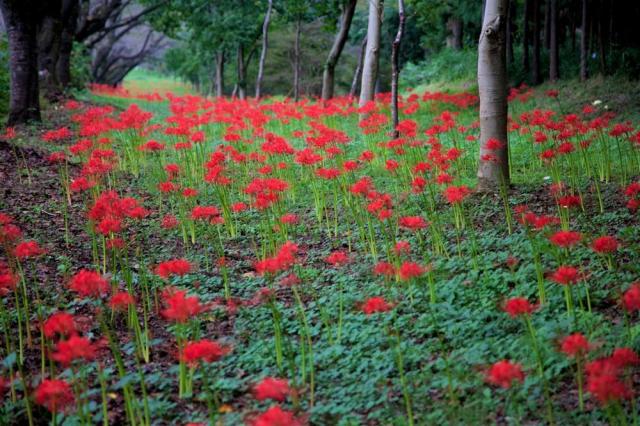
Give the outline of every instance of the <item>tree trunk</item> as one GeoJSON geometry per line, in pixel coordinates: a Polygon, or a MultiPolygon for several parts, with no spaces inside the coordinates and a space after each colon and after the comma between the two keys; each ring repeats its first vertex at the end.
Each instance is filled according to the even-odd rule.
{"type": "Polygon", "coordinates": [[[602,75],[606,75],[606,59],[605,42],[605,38],[603,26],[604,14],[604,0],[600,0],[599,9],[600,13],[598,17],[598,46],[599,54],[600,72],[602,75]]]}
{"type": "Polygon", "coordinates": [[[8,122],[9,126],[25,123],[32,120],[40,121],[38,69],[37,24],[39,18],[39,4],[35,6],[21,0],[0,0],[0,6],[7,32],[9,49],[10,87],[10,102],[8,122]]]}
{"type": "Polygon", "coordinates": [[[541,80],[540,53],[540,0],[533,0],[533,19],[534,23],[533,34],[533,46],[532,79],[534,85],[540,84],[541,80]]]}
{"type": "Polygon", "coordinates": [[[294,55],[294,68],[293,89],[293,93],[294,101],[298,102],[300,93],[300,48],[301,26],[301,22],[299,18],[296,22],[295,27],[294,55]]]}
{"type": "Polygon", "coordinates": [[[325,100],[332,98],[334,93],[335,80],[335,68],[348,38],[349,31],[357,4],[357,0],[349,0],[345,5],[341,17],[339,30],[335,38],[324,67],[321,98],[325,100]]]}
{"type": "Polygon", "coordinates": [[[522,63],[524,72],[527,73],[531,70],[530,69],[529,52],[530,36],[529,24],[530,16],[531,0],[525,0],[524,6],[523,33],[523,61],[522,63]]]}
{"type": "Polygon", "coordinates": [[[367,31],[367,42],[365,55],[362,72],[361,90],[359,104],[361,106],[374,99],[375,87],[378,71],[380,40],[380,35],[383,7],[383,0],[369,0],[368,30],[367,31]]]}
{"type": "Polygon", "coordinates": [[[582,0],[582,18],[580,40],[580,77],[581,81],[586,81],[588,78],[588,46],[587,33],[588,17],[587,12],[588,0],[582,0]]]}
{"type": "Polygon", "coordinates": [[[223,50],[218,50],[216,57],[215,87],[216,97],[220,98],[224,96],[224,66],[225,56],[223,50]]]}
{"type": "Polygon", "coordinates": [[[551,31],[550,33],[551,21],[551,0],[543,0],[545,5],[544,14],[544,36],[543,40],[545,48],[548,50],[550,47],[550,39],[551,31]]]}
{"type": "Polygon", "coordinates": [[[393,130],[393,137],[398,139],[399,133],[397,129],[399,123],[398,102],[398,83],[400,70],[399,67],[399,52],[405,25],[404,0],[398,0],[398,8],[399,20],[397,32],[394,40],[392,44],[391,62],[392,66],[391,89],[391,106],[393,130]]]}
{"type": "Polygon", "coordinates": [[[258,99],[261,97],[261,86],[263,78],[264,72],[264,67],[268,46],[268,31],[270,22],[270,18],[273,4],[273,0],[268,0],[268,6],[265,15],[262,28],[262,46],[260,58],[259,63],[258,73],[256,81],[255,94],[255,98],[258,99]]]}
{"type": "Polygon", "coordinates": [[[237,49],[237,94],[239,99],[244,100],[246,97],[246,85],[244,63],[244,51],[242,43],[239,43],[237,49]]]}
{"type": "Polygon", "coordinates": [[[509,0],[508,3],[507,17],[506,28],[506,49],[507,61],[509,64],[513,64],[514,60],[513,35],[513,26],[513,18],[516,13],[516,4],[514,0],[509,0]]]}
{"type": "Polygon", "coordinates": [[[549,0],[550,16],[550,34],[549,57],[549,77],[552,82],[556,82],[560,76],[559,71],[559,51],[558,28],[558,19],[557,15],[558,13],[557,0],[549,0]]]}
{"type": "Polygon", "coordinates": [[[62,7],[62,29],[60,37],[60,43],[58,57],[58,61],[56,65],[56,73],[57,79],[61,86],[62,90],[66,90],[69,86],[71,82],[71,58],[73,47],[79,12],[79,2],[76,0],[63,0],[62,7]]]}
{"type": "Polygon", "coordinates": [[[457,16],[453,15],[448,18],[446,26],[449,34],[446,39],[446,43],[447,47],[452,48],[456,50],[461,50],[463,47],[463,21],[457,16]]]}
{"type": "Polygon", "coordinates": [[[361,43],[360,51],[356,68],[354,71],[354,74],[349,94],[350,97],[355,97],[358,91],[359,82],[361,81],[362,70],[363,66],[366,48],[367,42],[367,37],[365,36],[361,43]]]}
{"type": "Polygon", "coordinates": [[[507,93],[506,48],[505,44],[506,32],[507,0],[487,0],[478,50],[478,80],[480,103],[480,161],[477,175],[479,191],[495,191],[502,185],[509,185],[509,180],[507,118],[508,114],[507,93]],[[499,141],[500,147],[486,145],[489,140],[499,141]]]}
{"type": "Polygon", "coordinates": [[[49,0],[46,4],[43,12],[43,16],[39,23],[38,38],[38,62],[39,76],[42,76],[42,88],[48,101],[55,102],[60,98],[62,90],[58,81],[57,76],[56,68],[59,57],[60,45],[60,39],[62,32],[62,0],[49,0]]]}

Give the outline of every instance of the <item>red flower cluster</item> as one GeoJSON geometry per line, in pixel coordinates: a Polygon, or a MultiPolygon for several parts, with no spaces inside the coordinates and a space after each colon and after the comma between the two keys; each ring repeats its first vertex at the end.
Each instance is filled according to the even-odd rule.
{"type": "Polygon", "coordinates": [[[615,237],[609,236],[604,236],[596,238],[592,243],[591,246],[593,250],[597,253],[602,254],[607,254],[614,253],[618,248],[619,244],[615,237]]]}
{"type": "Polygon", "coordinates": [[[520,297],[514,297],[506,301],[503,308],[505,312],[509,314],[513,318],[517,317],[521,315],[529,315],[536,310],[536,306],[531,304],[527,299],[520,297]]]}
{"type": "Polygon", "coordinates": [[[295,417],[294,413],[282,409],[278,404],[269,408],[268,410],[248,422],[252,426],[302,426],[303,422],[295,417]]]}
{"type": "Polygon", "coordinates": [[[345,264],[349,262],[349,257],[347,253],[343,251],[335,251],[331,253],[325,258],[326,262],[334,266],[340,266],[345,264]]]}
{"type": "Polygon", "coordinates": [[[204,310],[204,307],[201,305],[197,296],[186,296],[186,291],[169,288],[163,292],[164,303],[168,306],[162,312],[163,316],[166,318],[179,323],[184,323],[204,310]]]}
{"type": "Polygon", "coordinates": [[[362,310],[365,314],[370,315],[375,313],[379,313],[384,312],[391,310],[393,306],[385,301],[383,297],[376,296],[378,297],[372,297],[366,300],[362,306],[362,310]]]}
{"type": "Polygon", "coordinates": [[[70,289],[76,292],[83,297],[100,297],[109,291],[109,284],[101,275],[94,271],[83,269],[73,276],[69,283],[70,289]]]}
{"type": "Polygon", "coordinates": [[[632,284],[630,288],[623,294],[622,299],[622,306],[629,312],[640,311],[640,281],[632,284]]]}
{"type": "Polygon", "coordinates": [[[180,355],[180,359],[187,364],[194,365],[204,362],[209,363],[216,362],[229,352],[229,349],[222,346],[219,343],[204,339],[198,341],[188,342],[183,349],[180,355]]]}
{"type": "Polygon", "coordinates": [[[471,194],[471,190],[465,185],[459,186],[450,186],[445,189],[443,193],[444,196],[447,201],[448,202],[453,205],[462,203],[467,196],[471,194]]]}
{"type": "Polygon", "coordinates": [[[298,250],[298,246],[294,242],[286,241],[275,256],[256,262],[254,266],[258,274],[262,275],[267,274],[275,274],[289,269],[296,262],[296,254],[298,250]]]}
{"type": "Polygon", "coordinates": [[[185,275],[191,272],[192,266],[190,262],[185,259],[175,259],[159,263],[155,269],[155,273],[159,276],[164,279],[168,279],[172,276],[180,276],[185,275]]]}
{"type": "Polygon", "coordinates": [[[514,363],[508,360],[503,360],[492,365],[486,374],[486,380],[492,384],[507,389],[511,387],[514,382],[518,381],[523,383],[525,375],[520,364],[514,363]]]}
{"type": "Polygon", "coordinates": [[[291,392],[288,381],[285,379],[280,379],[271,377],[267,377],[253,387],[253,394],[256,399],[260,401],[271,399],[279,402],[283,402],[291,392]]]}
{"type": "Polygon", "coordinates": [[[586,364],[585,369],[587,377],[586,388],[602,405],[607,405],[612,402],[630,398],[632,395],[632,391],[624,382],[622,378],[628,368],[640,364],[640,359],[634,351],[628,348],[618,348],[608,357],[595,360],[586,364]]]}
{"type": "Polygon", "coordinates": [[[73,405],[74,399],[71,387],[68,383],[62,380],[52,380],[44,379],[35,391],[35,400],[39,405],[43,405],[51,412],[60,412],[73,405]]]}
{"type": "Polygon", "coordinates": [[[568,356],[573,357],[581,356],[587,353],[590,349],[590,345],[588,341],[585,336],[580,333],[574,333],[562,339],[561,344],[561,351],[568,356]]]}
{"type": "Polygon", "coordinates": [[[580,278],[579,270],[571,266],[561,265],[551,274],[550,279],[558,284],[565,285],[569,285],[577,283],[580,278]]]}
{"type": "Polygon", "coordinates": [[[90,361],[94,359],[96,354],[96,347],[86,338],[73,335],[67,340],[60,341],[56,347],[56,351],[51,356],[52,359],[60,363],[64,366],[69,366],[73,361],[80,360],[90,361]]]}
{"type": "Polygon", "coordinates": [[[565,248],[569,248],[575,245],[581,241],[582,237],[580,233],[572,231],[557,231],[556,233],[549,237],[550,242],[558,247],[565,248]]]}

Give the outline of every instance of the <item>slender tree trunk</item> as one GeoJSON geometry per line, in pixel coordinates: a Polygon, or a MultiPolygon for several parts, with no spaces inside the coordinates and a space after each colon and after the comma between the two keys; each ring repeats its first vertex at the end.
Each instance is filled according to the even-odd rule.
{"type": "Polygon", "coordinates": [[[452,48],[456,50],[461,50],[463,47],[463,21],[457,16],[453,15],[449,17],[446,24],[449,34],[446,39],[446,43],[447,47],[452,48]]]}
{"type": "Polygon", "coordinates": [[[549,77],[552,82],[556,82],[560,76],[559,69],[559,51],[558,28],[558,19],[557,15],[558,13],[557,0],[549,0],[550,16],[550,35],[549,58],[549,77]]]}
{"type": "Polygon", "coordinates": [[[582,18],[580,40],[580,77],[581,81],[586,81],[588,78],[588,42],[587,38],[588,12],[587,8],[588,6],[588,0],[582,0],[582,18]]]}
{"type": "Polygon", "coordinates": [[[239,43],[237,49],[237,94],[239,99],[244,100],[246,97],[246,81],[244,63],[244,51],[242,43],[239,43]]]}
{"type": "Polygon", "coordinates": [[[47,99],[52,102],[57,101],[61,95],[61,88],[57,78],[56,66],[59,58],[60,44],[60,39],[62,31],[62,0],[48,0],[42,14],[44,14],[39,24],[38,37],[38,49],[39,75],[42,76],[42,88],[47,99]]]}
{"type": "Polygon", "coordinates": [[[260,58],[259,63],[258,73],[256,81],[255,94],[255,98],[258,99],[261,97],[261,87],[263,79],[264,73],[264,67],[268,46],[268,33],[273,2],[273,0],[268,0],[268,6],[265,15],[262,28],[262,46],[260,58]]]}
{"type": "Polygon", "coordinates": [[[513,35],[513,26],[513,20],[516,13],[516,4],[514,0],[509,0],[508,3],[507,19],[506,26],[506,47],[507,61],[509,64],[513,64],[514,60],[513,35]]]}
{"type": "Polygon", "coordinates": [[[398,11],[399,19],[397,31],[395,38],[392,44],[391,63],[392,67],[391,86],[391,108],[394,139],[399,137],[399,133],[397,129],[399,123],[398,100],[398,83],[400,70],[399,65],[399,53],[404,30],[405,22],[404,0],[398,0],[398,11]]]}
{"type": "Polygon", "coordinates": [[[533,0],[533,19],[534,23],[533,34],[533,47],[532,76],[533,84],[535,85],[540,84],[541,80],[541,75],[540,52],[541,48],[540,43],[540,0],[533,0]]]}
{"type": "Polygon", "coordinates": [[[223,49],[217,51],[216,58],[215,86],[216,97],[220,98],[224,96],[224,67],[225,57],[223,49]]]}
{"type": "Polygon", "coordinates": [[[335,68],[340,57],[343,49],[348,39],[349,32],[358,0],[349,0],[345,5],[340,20],[340,28],[335,38],[324,67],[321,98],[325,100],[333,98],[335,81],[335,68]]]}
{"type": "Polygon", "coordinates": [[[60,44],[59,48],[58,61],[56,65],[56,71],[57,79],[63,91],[69,87],[72,78],[71,73],[71,57],[73,49],[73,45],[77,26],[80,3],[76,0],[63,0],[62,5],[62,31],[60,37],[60,44]]]}
{"type": "Polygon", "coordinates": [[[543,0],[545,5],[544,14],[544,36],[543,40],[545,49],[550,49],[551,21],[551,0],[543,0]]]}
{"type": "Polygon", "coordinates": [[[354,71],[354,74],[349,94],[350,97],[355,97],[358,91],[358,86],[361,81],[362,71],[366,49],[367,41],[366,35],[361,42],[360,51],[356,68],[354,71]]]}
{"type": "Polygon", "coordinates": [[[478,191],[495,191],[502,185],[509,185],[508,146],[507,121],[508,112],[507,95],[506,48],[506,26],[507,0],[487,0],[478,50],[478,79],[480,103],[480,159],[478,171],[478,191]],[[501,147],[487,146],[488,140],[497,140],[501,147]]]}
{"type": "Polygon", "coordinates": [[[522,63],[524,72],[527,73],[530,71],[529,48],[530,42],[530,33],[529,26],[530,16],[531,0],[525,0],[524,6],[523,21],[523,61],[522,63]]]}
{"type": "Polygon", "coordinates": [[[361,90],[359,104],[361,106],[374,99],[376,81],[378,73],[379,52],[380,44],[380,36],[383,7],[383,0],[369,0],[368,30],[367,31],[367,43],[362,72],[361,90]]]}
{"type": "Polygon", "coordinates": [[[0,0],[0,6],[7,32],[9,49],[10,87],[10,102],[8,122],[9,126],[25,123],[29,121],[40,121],[39,86],[38,75],[37,21],[39,20],[39,5],[35,6],[21,0],[0,0]]]}
{"type": "Polygon", "coordinates": [[[295,24],[295,31],[294,54],[294,68],[293,89],[293,93],[294,101],[298,102],[300,94],[300,48],[301,26],[301,22],[299,18],[295,24]]]}
{"type": "Polygon", "coordinates": [[[605,19],[604,14],[605,7],[604,6],[604,0],[601,0],[599,6],[600,16],[598,16],[598,46],[599,54],[600,72],[602,75],[606,75],[606,62],[605,39],[603,21],[605,19]]]}

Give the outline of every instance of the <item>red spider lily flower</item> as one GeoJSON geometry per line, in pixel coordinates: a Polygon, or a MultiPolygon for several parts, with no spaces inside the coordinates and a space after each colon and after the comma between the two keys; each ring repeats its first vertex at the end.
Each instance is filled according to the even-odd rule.
{"type": "Polygon", "coordinates": [[[630,348],[624,347],[622,348],[616,348],[610,357],[613,363],[620,368],[624,368],[626,367],[640,364],[640,358],[637,353],[630,348]]]}
{"type": "Polygon", "coordinates": [[[50,164],[57,164],[64,163],[66,159],[66,156],[64,151],[58,151],[58,152],[51,153],[47,159],[50,164]]]}
{"type": "Polygon", "coordinates": [[[494,151],[500,149],[504,144],[500,141],[499,140],[494,138],[491,138],[486,141],[485,145],[485,149],[494,151]]]}
{"type": "Polygon", "coordinates": [[[25,241],[16,245],[14,249],[14,256],[19,259],[24,259],[36,257],[40,256],[46,253],[46,251],[38,245],[38,243],[34,241],[25,241]]]}
{"type": "Polygon", "coordinates": [[[45,379],[40,383],[35,392],[35,400],[37,404],[45,406],[51,413],[58,412],[66,409],[74,403],[74,399],[71,387],[66,381],[60,380],[51,380],[45,379]]]}
{"type": "Polygon", "coordinates": [[[530,315],[537,307],[531,304],[527,299],[520,297],[513,297],[515,298],[508,299],[503,306],[503,310],[507,313],[513,318],[523,315],[530,315]]]}
{"type": "Polygon", "coordinates": [[[579,270],[571,266],[561,265],[550,275],[550,279],[555,282],[562,285],[566,285],[575,284],[580,278],[579,270]]]}
{"type": "Polygon", "coordinates": [[[382,261],[380,261],[374,266],[373,273],[376,275],[381,275],[389,277],[395,275],[395,270],[394,266],[390,263],[382,261]]]}
{"type": "Polygon", "coordinates": [[[582,203],[580,196],[576,195],[567,195],[565,196],[560,197],[557,199],[557,203],[560,207],[567,208],[571,208],[580,207],[582,203]]]}
{"type": "Polygon", "coordinates": [[[179,224],[178,220],[175,216],[170,214],[166,214],[162,219],[161,223],[161,227],[165,229],[172,229],[178,226],[179,224]]]}
{"type": "Polygon", "coordinates": [[[69,284],[70,289],[76,292],[83,297],[99,297],[108,291],[109,287],[109,283],[99,274],[91,270],[82,269],[77,274],[73,276],[69,284]]]}
{"type": "Polygon", "coordinates": [[[596,253],[605,254],[609,254],[618,250],[619,244],[616,238],[611,236],[604,236],[596,238],[592,243],[591,247],[596,253]]]}
{"type": "Polygon", "coordinates": [[[444,190],[443,194],[446,200],[451,204],[460,204],[469,194],[470,196],[471,191],[466,185],[462,185],[460,186],[449,186],[444,190]]]}
{"type": "Polygon", "coordinates": [[[253,394],[256,399],[260,401],[271,399],[279,402],[283,402],[291,392],[288,381],[289,380],[270,377],[266,377],[259,383],[254,386],[253,390],[253,394]]]}
{"type": "Polygon", "coordinates": [[[632,392],[620,378],[622,372],[619,364],[610,357],[595,360],[586,364],[585,369],[587,380],[586,388],[601,404],[606,406],[610,403],[630,398],[632,396],[632,392]]]}
{"type": "Polygon", "coordinates": [[[523,382],[525,376],[521,365],[517,363],[514,363],[508,360],[502,360],[492,365],[486,374],[486,380],[491,384],[507,389],[511,387],[514,382],[523,382]]]}
{"type": "Polygon", "coordinates": [[[640,311],[640,281],[632,284],[630,288],[623,294],[622,299],[622,307],[629,312],[640,311]]]}
{"type": "Polygon", "coordinates": [[[113,310],[126,311],[128,307],[135,304],[135,298],[131,294],[126,291],[122,291],[115,294],[111,297],[109,304],[113,310]]]}
{"type": "Polygon", "coordinates": [[[281,279],[279,284],[285,287],[292,287],[297,285],[301,283],[301,279],[294,273],[291,273],[281,279]]]}
{"type": "Polygon", "coordinates": [[[436,183],[439,185],[447,185],[453,182],[453,178],[452,176],[444,172],[439,174],[436,178],[436,183]]]}
{"type": "Polygon", "coordinates": [[[70,365],[73,361],[80,360],[90,361],[94,359],[96,354],[96,348],[87,338],[74,335],[67,340],[60,341],[56,346],[56,351],[51,354],[51,358],[64,366],[70,365]]]}
{"type": "Polygon", "coordinates": [[[81,176],[71,181],[70,186],[71,192],[80,192],[85,191],[92,188],[96,186],[96,182],[86,178],[86,177],[81,176]]]}
{"type": "Polygon", "coordinates": [[[187,274],[191,272],[192,266],[190,262],[185,259],[181,258],[162,262],[155,267],[155,273],[159,276],[164,279],[168,279],[172,276],[182,276],[187,274]]]}
{"type": "Polygon", "coordinates": [[[512,270],[516,268],[519,263],[519,259],[509,255],[506,260],[505,262],[508,268],[512,270]]]}
{"type": "Polygon", "coordinates": [[[548,238],[551,242],[551,243],[559,247],[566,248],[572,247],[581,241],[582,237],[580,233],[572,231],[558,231],[548,238]]]}
{"type": "Polygon", "coordinates": [[[394,249],[395,253],[399,255],[404,254],[409,254],[411,250],[410,242],[406,241],[398,241],[395,246],[394,249]]]}
{"type": "Polygon", "coordinates": [[[283,224],[288,224],[290,225],[297,224],[299,220],[297,215],[292,213],[288,213],[283,215],[280,217],[280,222],[283,224]]]}
{"type": "Polygon", "coordinates": [[[298,250],[298,246],[294,242],[286,241],[275,256],[256,262],[254,266],[258,274],[263,275],[269,273],[274,274],[289,269],[296,261],[296,255],[298,250]]]}
{"type": "Polygon", "coordinates": [[[14,224],[8,223],[0,226],[0,242],[13,243],[18,240],[22,238],[22,232],[18,226],[14,224]]]}
{"type": "Polygon", "coordinates": [[[293,412],[284,410],[278,405],[276,405],[271,407],[263,413],[252,419],[248,423],[252,426],[302,426],[303,422],[295,417],[293,412]]]}
{"type": "Polygon", "coordinates": [[[17,276],[10,272],[0,273],[0,295],[5,295],[16,289],[19,279],[17,276]]]}
{"type": "Polygon", "coordinates": [[[3,136],[4,139],[8,139],[9,140],[14,139],[17,135],[16,131],[14,127],[7,127],[3,136]]]}
{"type": "Polygon", "coordinates": [[[146,151],[148,152],[161,151],[165,149],[165,144],[159,142],[154,140],[149,140],[149,141],[142,145],[138,147],[139,152],[140,151],[146,151]]]}
{"type": "Polygon", "coordinates": [[[42,140],[48,142],[52,142],[70,138],[72,137],[72,133],[67,127],[63,127],[55,130],[50,130],[46,132],[42,135],[42,140]]]}
{"type": "Polygon", "coordinates": [[[196,220],[207,220],[211,221],[221,214],[218,208],[214,206],[195,206],[192,210],[191,215],[191,219],[196,220]]]}
{"type": "Polygon", "coordinates": [[[201,305],[197,296],[186,296],[186,291],[180,290],[168,289],[163,292],[164,303],[166,304],[167,308],[162,311],[163,316],[168,319],[180,323],[184,323],[204,310],[204,307],[201,305]]]}
{"type": "Polygon", "coordinates": [[[426,269],[420,265],[414,262],[410,262],[406,261],[407,262],[403,262],[399,269],[398,273],[401,280],[405,281],[414,278],[416,278],[422,275],[426,272],[426,269]]]}
{"type": "Polygon", "coordinates": [[[385,301],[383,297],[376,296],[378,297],[372,297],[368,299],[363,303],[362,307],[362,311],[367,315],[378,313],[386,312],[392,309],[393,306],[385,301]]]}
{"type": "Polygon", "coordinates": [[[406,216],[399,219],[399,226],[409,229],[414,230],[422,229],[427,227],[427,223],[422,217],[418,216],[406,216]]]}
{"type": "Polygon", "coordinates": [[[164,166],[164,169],[170,179],[172,179],[176,177],[180,172],[180,166],[176,164],[171,163],[164,166]]]}
{"type": "Polygon", "coordinates": [[[202,362],[209,363],[216,362],[229,352],[229,348],[225,348],[218,343],[210,340],[203,339],[198,341],[188,342],[183,349],[180,355],[180,359],[187,364],[194,366],[202,362]]]}
{"type": "Polygon", "coordinates": [[[340,266],[345,264],[349,262],[349,257],[347,253],[343,251],[335,251],[331,253],[325,258],[326,262],[334,266],[340,266]]]}
{"type": "Polygon", "coordinates": [[[231,206],[231,210],[235,213],[239,213],[247,209],[248,207],[245,203],[241,202],[237,202],[239,203],[235,203],[231,206]]]}
{"type": "Polygon", "coordinates": [[[43,324],[43,331],[45,336],[50,339],[55,337],[66,338],[75,334],[76,334],[76,326],[74,318],[71,314],[64,312],[59,312],[51,315],[43,324]]]}
{"type": "Polygon", "coordinates": [[[585,336],[580,333],[574,333],[562,339],[561,344],[561,351],[566,355],[570,357],[582,356],[588,352],[591,346],[585,336]]]}
{"type": "Polygon", "coordinates": [[[172,182],[171,181],[167,181],[165,182],[160,182],[158,185],[158,190],[161,192],[165,193],[174,192],[178,190],[178,186],[172,182]]]}

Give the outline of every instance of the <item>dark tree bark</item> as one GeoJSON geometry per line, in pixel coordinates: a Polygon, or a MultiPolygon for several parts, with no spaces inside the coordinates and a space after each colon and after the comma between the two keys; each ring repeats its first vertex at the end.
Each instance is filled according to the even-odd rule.
{"type": "Polygon", "coordinates": [[[244,49],[242,43],[239,43],[237,49],[237,95],[239,99],[244,100],[246,97],[246,81],[244,63],[244,49]]]}
{"type": "Polygon", "coordinates": [[[359,84],[361,80],[362,70],[365,54],[367,42],[367,37],[365,36],[361,43],[360,52],[357,65],[355,71],[354,69],[354,74],[349,94],[350,97],[354,97],[357,95],[358,91],[359,84]]]}
{"type": "Polygon", "coordinates": [[[8,122],[9,126],[25,123],[29,121],[40,121],[38,62],[37,31],[37,26],[41,16],[41,5],[38,1],[30,2],[19,0],[0,0],[0,6],[7,32],[9,49],[10,87],[10,102],[8,122]]]}
{"type": "Polygon", "coordinates": [[[327,100],[333,97],[335,82],[335,68],[340,57],[343,49],[348,39],[348,35],[349,31],[357,4],[357,0],[348,0],[343,9],[340,20],[340,26],[335,38],[324,67],[322,87],[322,99],[327,100]]]}
{"type": "Polygon", "coordinates": [[[509,185],[508,145],[507,120],[508,115],[507,92],[507,84],[505,32],[506,28],[507,0],[487,0],[478,50],[478,79],[480,103],[480,160],[477,174],[479,191],[496,191],[503,185],[509,185]],[[490,140],[496,140],[500,143],[500,147],[488,147],[486,142],[490,140]]]}
{"type": "Polygon", "coordinates": [[[301,23],[300,19],[297,19],[295,25],[294,55],[293,96],[295,101],[299,101],[300,91],[300,47],[301,27],[301,23]]]}
{"type": "Polygon", "coordinates": [[[399,133],[397,129],[399,123],[398,100],[398,83],[400,70],[399,65],[399,52],[404,30],[405,23],[404,0],[398,0],[398,10],[399,20],[397,32],[394,40],[392,44],[391,63],[392,67],[391,88],[391,106],[393,130],[394,139],[398,137],[399,133]]]}
{"type": "Polygon", "coordinates": [[[44,8],[42,19],[40,20],[38,34],[38,49],[39,75],[42,77],[41,84],[46,97],[49,101],[53,102],[59,99],[62,91],[57,76],[56,68],[59,57],[60,46],[62,30],[62,0],[48,0],[44,8]]]}
{"type": "Polygon", "coordinates": [[[62,7],[62,29],[60,37],[60,44],[59,48],[58,61],[56,65],[56,74],[62,90],[67,89],[71,82],[71,58],[78,18],[79,8],[79,0],[63,0],[62,7]]]}
{"type": "Polygon", "coordinates": [[[532,72],[532,79],[534,85],[540,84],[541,80],[540,50],[540,0],[533,0],[533,19],[534,23],[533,30],[533,49],[532,72]]]}
{"type": "Polygon", "coordinates": [[[549,22],[550,26],[549,55],[549,77],[552,82],[556,82],[560,76],[559,69],[559,53],[558,20],[558,9],[557,0],[549,0],[549,13],[550,17],[549,22]]]}
{"type": "Polygon", "coordinates": [[[607,72],[606,61],[605,37],[603,20],[606,19],[604,14],[605,10],[604,0],[600,0],[599,9],[598,23],[597,23],[599,60],[600,68],[600,73],[605,76],[607,72]]]}
{"type": "Polygon", "coordinates": [[[543,40],[545,49],[550,49],[551,21],[551,0],[543,0],[545,5],[544,14],[544,36],[543,40]]]}
{"type": "Polygon", "coordinates": [[[588,78],[588,42],[587,38],[588,12],[588,0],[582,0],[582,18],[580,40],[580,77],[581,81],[586,81],[588,78]]]}
{"type": "Polygon", "coordinates": [[[446,39],[446,43],[447,47],[452,48],[456,50],[461,50],[463,47],[463,21],[457,16],[453,15],[448,18],[446,26],[449,34],[446,39]]]}
{"type": "Polygon", "coordinates": [[[513,45],[514,27],[514,17],[516,13],[516,2],[513,0],[509,0],[508,3],[507,17],[506,28],[506,48],[507,62],[512,65],[514,61],[514,49],[513,45]]]}
{"type": "Polygon", "coordinates": [[[268,6],[265,15],[262,28],[262,46],[260,58],[259,63],[258,73],[256,81],[255,94],[255,98],[258,99],[261,97],[261,87],[263,79],[264,73],[264,67],[268,46],[268,34],[270,22],[271,13],[273,5],[273,0],[268,0],[268,6]]]}
{"type": "Polygon", "coordinates": [[[530,71],[529,48],[530,42],[530,35],[529,24],[530,18],[531,0],[525,0],[524,6],[523,21],[523,61],[522,63],[524,72],[527,73],[530,71]]]}
{"type": "Polygon", "coordinates": [[[216,55],[216,61],[215,84],[215,89],[216,97],[220,98],[224,96],[224,68],[225,56],[223,50],[219,50],[216,55]]]}

